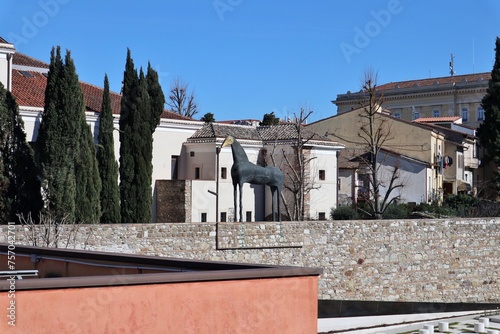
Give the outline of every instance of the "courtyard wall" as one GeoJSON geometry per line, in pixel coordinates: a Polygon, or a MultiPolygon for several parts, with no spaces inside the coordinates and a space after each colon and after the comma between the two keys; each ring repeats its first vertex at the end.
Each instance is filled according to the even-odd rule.
{"type": "MultiPolygon", "coordinates": [[[[482,219],[389,220],[373,221],[332,221],[232,223],[179,223],[112,225],[64,225],[58,227],[58,247],[204,260],[283,265],[292,265],[323,268],[324,272],[320,277],[318,298],[329,300],[353,300],[464,303],[500,303],[500,218],[482,219]]],[[[47,226],[15,225],[15,243],[21,245],[54,246],[55,235],[52,230],[52,241],[45,238],[47,226]]],[[[3,224],[0,228],[0,242],[7,242],[8,226],[3,224]]]]}

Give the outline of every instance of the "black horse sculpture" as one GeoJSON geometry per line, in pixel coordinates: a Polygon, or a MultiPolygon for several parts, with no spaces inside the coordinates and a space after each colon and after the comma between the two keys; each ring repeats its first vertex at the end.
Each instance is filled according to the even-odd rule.
{"type": "Polygon", "coordinates": [[[231,136],[228,136],[223,142],[222,147],[231,146],[232,150],[233,160],[234,162],[231,169],[231,173],[234,191],[234,199],[235,221],[238,221],[237,206],[237,186],[239,186],[239,221],[242,222],[242,188],[244,183],[268,185],[270,187],[272,195],[272,213],[273,221],[275,221],[275,215],[274,198],[276,193],[276,200],[277,204],[279,221],[281,222],[280,200],[284,177],[283,173],[279,168],[270,166],[266,167],[259,166],[250,162],[245,152],[239,142],[231,136]]]}

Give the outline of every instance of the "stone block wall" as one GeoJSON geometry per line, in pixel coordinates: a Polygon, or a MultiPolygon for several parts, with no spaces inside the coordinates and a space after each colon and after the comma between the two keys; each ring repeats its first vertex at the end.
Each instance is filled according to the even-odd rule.
{"type": "Polygon", "coordinates": [[[155,184],[156,192],[156,223],[187,222],[191,221],[191,210],[190,212],[191,204],[191,180],[156,180],[155,184]]]}
{"type": "MultiPolygon", "coordinates": [[[[82,248],[94,250],[206,260],[314,267],[324,268],[319,284],[319,299],[384,301],[500,303],[500,218],[460,220],[443,219],[429,220],[333,221],[233,223],[191,223],[64,226],[59,243],[60,247],[82,248]]],[[[16,244],[32,244],[33,234],[28,226],[16,226],[16,244]]],[[[0,227],[0,242],[7,242],[7,225],[0,227]]]]}

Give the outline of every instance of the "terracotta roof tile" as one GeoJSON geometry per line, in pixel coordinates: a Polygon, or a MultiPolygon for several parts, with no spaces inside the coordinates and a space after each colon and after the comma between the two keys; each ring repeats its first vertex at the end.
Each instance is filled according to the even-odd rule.
{"type": "Polygon", "coordinates": [[[20,106],[39,107],[44,108],[44,102],[46,82],[46,77],[42,73],[38,72],[28,72],[32,77],[27,77],[22,74],[16,70],[12,70],[12,93],[20,106]]]}
{"type": "Polygon", "coordinates": [[[49,64],[33,58],[21,53],[15,53],[12,59],[13,65],[26,66],[40,68],[44,68],[48,69],[49,68],[49,64]]]}
{"type": "Polygon", "coordinates": [[[428,123],[447,122],[451,122],[453,123],[462,119],[461,118],[460,116],[446,116],[444,117],[426,117],[420,118],[413,120],[413,122],[422,123],[428,123]]]}
{"type": "MultiPolygon", "coordinates": [[[[44,103],[45,91],[47,80],[46,76],[39,71],[20,71],[14,68],[12,72],[12,93],[16,98],[18,105],[28,107],[35,107],[44,108],[44,103]],[[28,76],[24,75],[23,73],[28,74],[28,76]]],[[[84,96],[87,111],[97,112],[101,112],[103,88],[87,83],[80,81],[82,92],[84,96]]],[[[40,61],[20,53],[15,53],[13,59],[13,64],[20,66],[43,68],[49,68],[49,64],[40,61]]],[[[121,95],[115,92],[110,92],[112,109],[114,114],[120,114],[121,95]]],[[[163,118],[183,120],[192,120],[192,119],[165,109],[161,117],[163,118]]]]}

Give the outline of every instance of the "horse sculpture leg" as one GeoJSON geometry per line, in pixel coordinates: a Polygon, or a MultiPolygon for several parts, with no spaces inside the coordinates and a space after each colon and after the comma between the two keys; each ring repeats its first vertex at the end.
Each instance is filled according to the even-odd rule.
{"type": "Polygon", "coordinates": [[[280,201],[281,195],[281,190],[282,189],[278,188],[277,195],[277,199],[278,215],[278,220],[281,224],[282,217],[281,216],[280,201]]]}
{"type": "Polygon", "coordinates": [[[234,222],[236,222],[238,221],[237,208],[237,186],[238,184],[236,182],[234,185],[233,183],[234,195],[234,222]]]}
{"type": "Polygon", "coordinates": [[[239,186],[239,214],[240,220],[238,221],[242,222],[243,221],[242,218],[242,193],[243,183],[240,183],[239,186]]]}
{"type": "Polygon", "coordinates": [[[274,202],[275,192],[276,191],[275,187],[271,187],[271,191],[272,197],[271,195],[272,209],[272,220],[274,223],[276,217],[275,216],[275,206],[274,202]]]}

